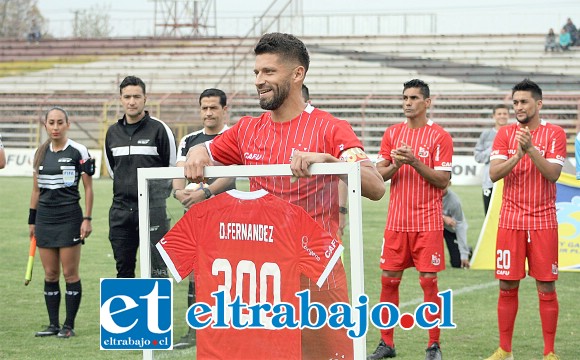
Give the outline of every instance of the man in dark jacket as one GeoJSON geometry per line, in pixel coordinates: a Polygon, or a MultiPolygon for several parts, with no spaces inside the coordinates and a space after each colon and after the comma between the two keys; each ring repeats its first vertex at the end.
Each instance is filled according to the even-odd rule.
{"type": "MultiPolygon", "coordinates": [[[[146,86],[142,80],[134,76],[127,76],[120,85],[120,100],[126,114],[108,129],[105,141],[106,162],[110,175],[113,179],[113,200],[109,215],[109,237],[115,258],[118,278],[135,278],[136,257],[139,244],[139,225],[138,202],[137,169],[142,168],[175,166],[176,156],[175,138],[168,126],[160,120],[150,116],[148,112],[144,110],[146,102],[146,86]]],[[[167,270],[158,252],[154,246],[169,229],[169,221],[166,211],[166,199],[171,191],[171,180],[157,180],[150,182],[150,228],[152,277],[167,277],[167,270]]]]}

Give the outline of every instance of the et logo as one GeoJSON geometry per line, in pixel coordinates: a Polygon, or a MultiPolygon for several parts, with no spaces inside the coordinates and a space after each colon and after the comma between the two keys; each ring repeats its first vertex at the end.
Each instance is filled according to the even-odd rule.
{"type": "Polygon", "coordinates": [[[173,314],[173,284],[172,279],[164,278],[157,278],[153,279],[101,279],[100,286],[100,350],[171,350],[173,334],[172,324],[173,314]]]}

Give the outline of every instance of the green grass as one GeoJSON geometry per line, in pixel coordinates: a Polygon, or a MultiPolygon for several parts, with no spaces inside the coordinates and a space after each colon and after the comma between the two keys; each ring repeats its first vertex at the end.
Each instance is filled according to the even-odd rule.
{"type": "MultiPolygon", "coordinates": [[[[0,256],[3,265],[0,284],[0,339],[0,359],[141,359],[142,351],[99,351],[99,278],[115,277],[115,264],[108,239],[108,210],[111,201],[112,183],[109,179],[95,180],[95,207],[93,213],[93,233],[82,250],[81,275],[83,286],[83,299],[76,323],[77,337],[67,340],[53,338],[35,338],[33,333],[48,323],[43,296],[43,275],[42,266],[37,254],[32,282],[28,287],[23,286],[28,247],[27,212],[32,181],[28,178],[2,178],[0,192],[1,205],[0,212],[0,256]]],[[[440,274],[439,286],[441,290],[449,288],[457,292],[454,296],[454,319],[458,329],[441,331],[442,348],[445,359],[483,359],[494,351],[498,343],[496,318],[497,286],[491,271],[448,269],[440,274]]],[[[526,278],[520,286],[520,306],[514,334],[514,353],[517,359],[542,359],[543,345],[534,280],[526,278]]],[[[378,300],[380,285],[379,256],[387,205],[387,198],[377,202],[363,201],[365,260],[365,290],[374,305],[378,300]]],[[[578,273],[562,273],[558,282],[560,313],[556,349],[562,359],[577,359],[579,334],[577,318],[580,314],[576,302],[580,295],[580,289],[577,285],[578,273]]],[[[463,187],[454,186],[454,190],[462,199],[469,225],[468,242],[474,247],[483,219],[483,210],[479,186],[463,187]]],[[[418,329],[407,331],[395,329],[395,338],[398,354],[397,359],[423,359],[427,340],[426,331],[418,329]]],[[[184,318],[187,283],[175,285],[174,301],[175,305],[174,325],[176,339],[185,332],[184,318]]],[[[422,297],[417,272],[412,268],[405,273],[401,287],[401,304],[409,303],[422,297]]],[[[193,358],[194,350],[156,352],[156,358],[193,358]]],[[[371,328],[367,336],[367,351],[372,352],[378,340],[378,330],[371,328]]],[[[179,207],[170,199],[170,213],[175,220],[182,214],[179,207]]],[[[402,306],[402,311],[413,311],[416,304],[402,306]]],[[[61,304],[61,322],[64,317],[64,298],[61,304]]],[[[65,286],[61,280],[61,290],[65,286]]]]}

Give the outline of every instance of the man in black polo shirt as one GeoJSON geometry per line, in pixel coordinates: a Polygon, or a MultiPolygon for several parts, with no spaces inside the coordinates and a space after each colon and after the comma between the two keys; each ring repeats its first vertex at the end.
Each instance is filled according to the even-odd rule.
{"type": "MultiPolygon", "coordinates": [[[[184,166],[187,153],[191,147],[213,139],[229,128],[225,123],[227,111],[227,96],[222,90],[211,88],[203,91],[199,97],[200,115],[203,122],[203,128],[197,131],[191,133],[183,137],[179,144],[178,151],[177,166],[184,166]]],[[[173,196],[187,209],[194,204],[209,198],[212,196],[231,189],[235,189],[235,178],[211,178],[198,189],[187,189],[185,178],[173,180],[173,196]]],[[[195,345],[196,341],[195,334],[195,330],[190,328],[187,334],[174,344],[174,349],[186,348],[195,345]]],[[[193,274],[190,274],[189,278],[188,301],[188,307],[195,303],[195,286],[193,274]]]]}

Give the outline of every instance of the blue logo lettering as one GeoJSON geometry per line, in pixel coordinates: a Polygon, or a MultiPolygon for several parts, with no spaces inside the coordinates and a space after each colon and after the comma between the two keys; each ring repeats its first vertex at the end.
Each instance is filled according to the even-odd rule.
{"type": "Polygon", "coordinates": [[[172,333],[173,305],[172,300],[173,284],[171,279],[101,279],[100,324],[101,350],[123,350],[127,349],[140,350],[148,349],[159,350],[167,350],[172,349],[172,333]]]}

